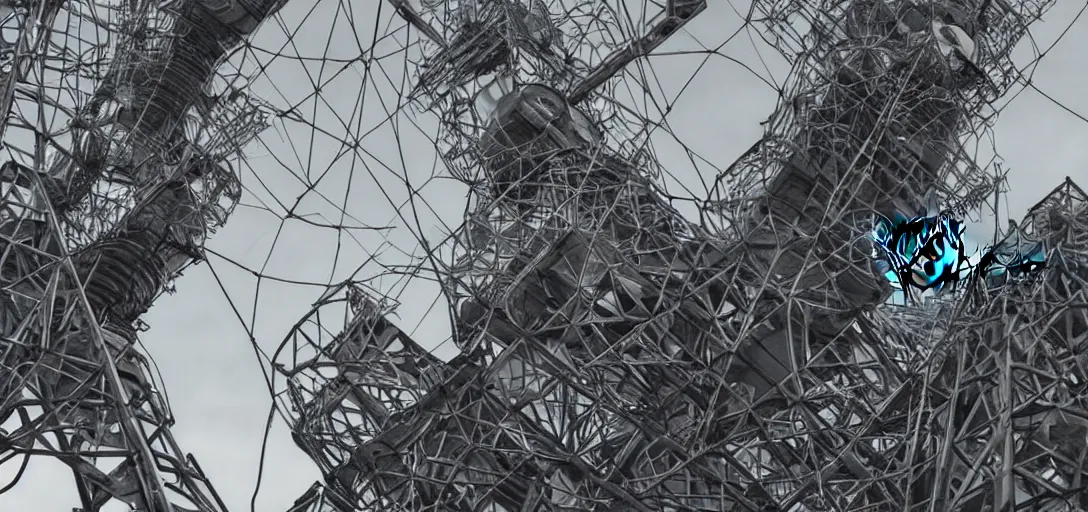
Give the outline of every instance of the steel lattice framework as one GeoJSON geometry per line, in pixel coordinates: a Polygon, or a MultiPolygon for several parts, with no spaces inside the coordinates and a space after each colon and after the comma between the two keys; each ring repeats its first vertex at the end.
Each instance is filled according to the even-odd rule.
{"type": "Polygon", "coordinates": [[[0,167],[0,424],[16,426],[0,432],[0,462],[14,461],[24,469],[30,457],[54,457],[72,469],[84,512],[96,512],[111,501],[146,511],[222,511],[225,507],[193,458],[181,451],[170,432],[173,418],[144,355],[135,348],[141,316],[187,265],[200,257],[205,237],[224,222],[242,192],[227,159],[266,126],[259,103],[242,94],[208,97],[205,84],[214,77],[220,60],[283,2],[211,3],[186,1],[156,6],[45,1],[19,5],[8,15],[21,29],[3,78],[4,139],[16,156],[0,167]],[[107,66],[98,56],[113,51],[107,66]]]}
{"type": "MultiPolygon", "coordinates": [[[[935,382],[964,372],[924,372],[950,346],[971,346],[946,337],[927,345],[904,313],[879,307],[891,292],[871,270],[867,227],[873,212],[911,211],[930,187],[961,211],[979,206],[998,185],[976,167],[959,145],[963,136],[986,128],[985,110],[1016,78],[1007,52],[1049,3],[916,4],[857,1],[754,3],[781,51],[796,60],[790,86],[763,139],[721,177],[698,226],[677,215],[654,185],[654,165],[624,143],[621,110],[606,94],[580,108],[599,65],[555,66],[549,50],[561,37],[529,37],[530,16],[499,1],[467,18],[462,9],[441,22],[455,42],[438,41],[421,74],[421,88],[446,124],[447,167],[481,186],[475,210],[461,233],[461,256],[449,270],[462,355],[447,364],[434,359],[382,317],[382,309],[359,288],[330,292],[281,347],[284,397],[298,444],[320,464],[327,480],[298,501],[297,510],[582,510],[611,507],[635,510],[850,510],[896,508],[943,510],[1036,502],[1058,507],[1076,477],[1066,466],[1062,485],[1045,473],[1058,459],[1035,463],[1038,448],[995,459],[996,430],[971,432],[991,444],[981,450],[959,434],[965,406],[935,382]],[[932,28],[934,21],[956,25],[972,36],[978,51],[970,56],[943,51],[932,28]],[[318,315],[322,307],[348,301],[350,326],[335,336],[318,315]],[[948,457],[985,454],[950,466],[948,457]]],[[[957,295],[961,314],[981,294],[1001,297],[1003,288],[957,295]]],[[[698,2],[669,4],[665,12],[699,12],[698,2]]],[[[406,16],[435,39],[441,38],[422,16],[406,16]]],[[[956,324],[938,331],[961,332],[956,324]]]]}
{"type": "MultiPolygon", "coordinates": [[[[793,65],[762,138],[717,178],[692,215],[683,216],[661,182],[666,170],[652,149],[653,122],[638,113],[625,79],[714,7],[706,0],[642,1],[645,19],[634,23],[630,2],[590,0],[388,0],[413,37],[382,39],[339,63],[360,72],[360,103],[381,43],[394,45],[412,65],[413,90],[396,92],[419,119],[436,119],[442,170],[471,188],[464,223],[427,256],[448,301],[457,356],[447,361],[433,355],[434,340],[414,340],[393,321],[394,301],[352,279],[328,288],[266,359],[275,409],[324,477],[292,505],[291,512],[530,510],[1080,510],[1088,507],[1083,481],[1088,415],[1083,403],[1088,325],[1088,196],[1069,179],[1003,234],[1003,251],[1045,242],[1049,265],[1042,274],[990,276],[918,305],[888,305],[893,288],[875,271],[869,234],[874,216],[913,211],[928,190],[959,213],[978,209],[1002,184],[973,161],[964,141],[990,129],[996,103],[1022,78],[1009,53],[1052,0],[755,0],[745,21],[793,65]]],[[[139,341],[143,314],[183,271],[206,256],[205,240],[228,219],[243,194],[240,151],[269,126],[304,125],[333,139],[336,126],[318,126],[321,89],[339,87],[317,73],[312,114],[302,113],[304,101],[278,108],[238,84],[265,71],[228,72],[227,60],[286,0],[111,2],[45,0],[0,6],[19,35],[14,46],[1,45],[3,141],[12,157],[0,166],[0,465],[51,456],[72,468],[84,512],[120,502],[138,511],[226,511],[226,506],[193,458],[183,453],[169,432],[174,420],[139,341]]],[[[344,126],[343,146],[360,150],[363,129],[344,126]]],[[[319,187],[306,166],[303,195],[319,187]]],[[[282,220],[304,218],[285,206],[282,220]]]]}
{"type": "Polygon", "coordinates": [[[1088,237],[1088,196],[1069,179],[1030,210],[1022,223],[1012,223],[1005,237],[1011,240],[1041,239],[1050,248],[1048,272],[1038,279],[1011,278],[976,288],[962,302],[939,304],[932,315],[944,336],[934,337],[927,373],[918,372],[910,384],[923,390],[912,409],[924,412],[918,420],[915,460],[934,460],[934,469],[919,476],[917,501],[933,499],[937,507],[1013,509],[1078,510],[1088,506],[1088,495],[1082,485],[1085,453],[1086,413],[1084,398],[1088,299],[1085,295],[1088,237]]]}

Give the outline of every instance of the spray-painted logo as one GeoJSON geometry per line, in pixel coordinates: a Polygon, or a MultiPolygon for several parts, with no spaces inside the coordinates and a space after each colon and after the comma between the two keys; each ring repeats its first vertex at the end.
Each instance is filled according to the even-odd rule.
{"type": "Polygon", "coordinates": [[[964,245],[963,236],[964,229],[959,221],[947,212],[934,216],[921,216],[910,218],[898,214],[893,221],[879,215],[871,235],[878,249],[877,268],[896,286],[903,289],[910,287],[924,291],[931,290],[937,293],[965,278],[964,272],[969,270],[969,264],[964,245]]]}
{"type": "MultiPolygon", "coordinates": [[[[972,277],[979,277],[990,283],[1004,283],[1010,278],[1018,278],[1046,266],[1046,251],[1043,242],[1023,242],[1017,225],[1013,224],[1005,238],[979,255],[968,255],[965,248],[963,223],[948,210],[937,214],[925,214],[913,217],[896,214],[892,220],[878,214],[871,235],[876,247],[875,257],[878,270],[896,287],[908,293],[910,289],[940,293],[972,277]]],[[[927,210],[931,212],[936,209],[931,206],[927,210]]]]}

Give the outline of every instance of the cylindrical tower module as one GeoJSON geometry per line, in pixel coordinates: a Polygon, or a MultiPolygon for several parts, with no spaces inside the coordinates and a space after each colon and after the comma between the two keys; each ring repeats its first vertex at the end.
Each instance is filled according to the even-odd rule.
{"type": "Polygon", "coordinates": [[[933,463],[932,446],[949,446],[961,438],[938,429],[940,418],[918,412],[917,400],[936,401],[919,377],[927,356],[878,308],[891,288],[870,268],[869,230],[873,214],[910,213],[929,188],[958,210],[991,196],[994,184],[964,156],[959,139],[984,124],[980,110],[1009,88],[1009,49],[1049,3],[913,4],[904,2],[756,3],[795,69],[764,139],[722,176],[699,224],[678,214],[656,184],[659,162],[639,148],[646,126],[624,117],[624,105],[608,96],[611,77],[706,8],[706,2],[669,1],[640,35],[581,59],[579,38],[590,38],[566,13],[593,11],[594,2],[489,0],[419,12],[398,1],[399,14],[431,40],[413,97],[438,116],[444,161],[452,174],[473,186],[470,212],[457,235],[454,261],[444,273],[460,355],[448,364],[435,360],[354,291],[333,289],[280,346],[276,392],[298,443],[318,464],[326,480],[299,500],[294,510],[793,510],[930,509],[942,476],[968,492],[945,499],[935,510],[979,503],[977,488],[998,486],[996,472],[970,474],[933,463]],[[347,302],[347,329],[327,322],[347,302]]]}

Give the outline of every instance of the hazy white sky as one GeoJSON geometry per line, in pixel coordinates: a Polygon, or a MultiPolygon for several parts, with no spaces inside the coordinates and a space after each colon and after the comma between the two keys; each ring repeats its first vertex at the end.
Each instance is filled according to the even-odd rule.
{"type": "MultiPolygon", "coordinates": [[[[255,39],[257,60],[270,65],[252,89],[280,108],[298,104],[298,112],[332,135],[315,135],[295,122],[276,123],[253,148],[243,180],[250,192],[227,226],[210,243],[210,262],[191,269],[177,284],[178,294],[162,298],[146,318],[153,328],[141,338],[159,365],[177,422],[173,432],[184,450],[193,452],[232,511],[249,510],[270,398],[257,355],[243,324],[252,328],[256,346],[271,352],[323,289],[255,278],[248,268],[288,281],[326,283],[348,277],[373,253],[386,262],[405,262],[404,253],[421,255],[415,236],[440,237],[442,223],[452,228],[461,222],[465,187],[445,178],[428,137],[436,125],[428,116],[396,115],[390,123],[406,65],[397,40],[387,39],[374,46],[373,55],[390,54],[367,71],[363,63],[319,62],[320,56],[349,60],[371,45],[376,26],[380,35],[399,23],[387,6],[376,22],[377,2],[351,2],[350,12],[333,0],[292,0],[277,19],[263,25],[255,39]],[[396,226],[390,231],[335,230],[281,217],[298,201],[295,213],[318,224],[396,226]],[[412,198],[420,219],[396,217],[396,209],[412,198]],[[358,146],[344,148],[335,139],[361,136],[358,146]],[[307,194],[302,178],[319,185],[307,194]],[[297,34],[288,46],[285,30],[297,34]],[[315,101],[315,82],[320,83],[321,96],[315,101]],[[272,52],[295,57],[270,59],[272,52]],[[244,265],[242,269],[216,253],[244,265]]],[[[671,129],[696,153],[724,169],[756,140],[777,99],[774,90],[736,63],[720,57],[676,56],[651,59],[666,99],[686,87],[668,118],[671,129]]],[[[1002,113],[995,130],[999,149],[1010,172],[1009,211],[1015,218],[1068,175],[1088,185],[1088,125],[1032,90],[1026,90],[1002,113]]],[[[256,511],[282,511],[320,476],[309,459],[293,445],[284,425],[277,420],[271,434],[256,511]]],[[[1088,77],[1083,50],[1088,47],[1088,20],[1076,25],[1040,63],[1033,80],[1039,88],[1077,113],[1088,114],[1088,77]]],[[[52,460],[35,460],[17,489],[0,497],[0,511],[66,512],[79,503],[68,469],[52,460]]],[[[401,292],[400,325],[424,345],[437,347],[449,332],[443,303],[428,316],[437,289],[422,281],[408,286],[388,278],[374,284],[386,291],[401,292]]],[[[719,46],[740,24],[748,4],[718,1],[662,51],[719,46]]],[[[779,84],[789,68],[761,41],[744,33],[721,50],[779,84]]],[[[700,179],[712,180],[713,169],[696,170],[678,145],[663,137],[654,141],[663,164],[686,185],[701,191],[700,179]]],[[[1033,26],[1036,46],[1047,48],[1076,16],[1083,2],[1060,0],[1044,21],[1033,26]]],[[[1017,53],[1022,61],[1032,54],[1023,42],[1017,53]]],[[[438,350],[447,359],[454,349],[447,343],[438,350]]],[[[372,263],[360,272],[364,277],[379,270],[372,263]]],[[[0,468],[0,482],[10,473],[0,468]]]]}

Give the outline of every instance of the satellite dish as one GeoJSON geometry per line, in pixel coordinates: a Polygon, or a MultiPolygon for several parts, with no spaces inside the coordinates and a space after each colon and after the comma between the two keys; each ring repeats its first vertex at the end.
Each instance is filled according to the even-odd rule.
{"type": "Polygon", "coordinates": [[[963,29],[958,26],[945,24],[939,21],[933,20],[932,25],[933,33],[943,54],[955,53],[959,57],[972,64],[976,64],[975,60],[976,54],[976,46],[974,41],[963,29]]]}

